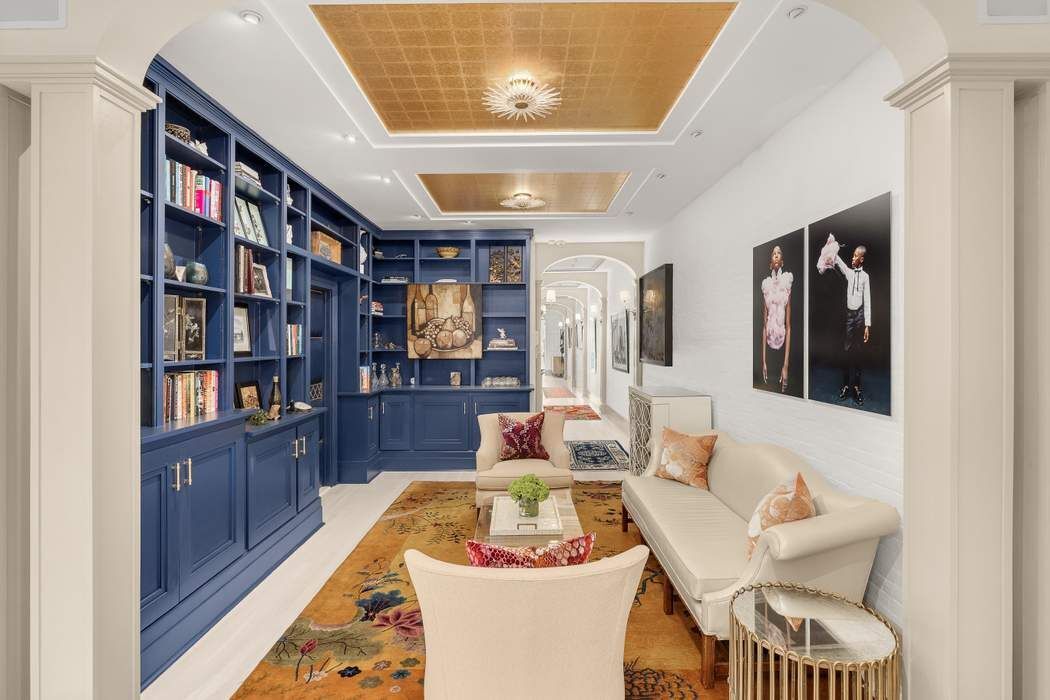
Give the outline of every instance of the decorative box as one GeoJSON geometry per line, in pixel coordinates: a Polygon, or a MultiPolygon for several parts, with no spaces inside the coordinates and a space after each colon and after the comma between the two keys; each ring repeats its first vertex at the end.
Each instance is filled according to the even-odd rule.
{"type": "Polygon", "coordinates": [[[521,516],[516,502],[510,496],[496,496],[493,501],[493,508],[489,536],[524,536],[547,535],[562,536],[564,529],[554,498],[550,497],[539,503],[539,515],[534,518],[521,516]]]}
{"type": "Polygon", "coordinates": [[[318,230],[311,231],[311,252],[330,261],[338,264],[342,263],[342,243],[330,235],[318,230]]]}

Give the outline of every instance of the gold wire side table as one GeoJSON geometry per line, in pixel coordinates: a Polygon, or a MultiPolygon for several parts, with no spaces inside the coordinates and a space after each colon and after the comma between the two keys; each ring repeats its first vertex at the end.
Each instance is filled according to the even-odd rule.
{"type": "Polygon", "coordinates": [[[734,594],[731,604],[730,627],[730,699],[735,700],[901,700],[900,658],[901,648],[899,636],[885,618],[869,608],[836,595],[793,584],[764,583],[746,587],[734,594]]]}

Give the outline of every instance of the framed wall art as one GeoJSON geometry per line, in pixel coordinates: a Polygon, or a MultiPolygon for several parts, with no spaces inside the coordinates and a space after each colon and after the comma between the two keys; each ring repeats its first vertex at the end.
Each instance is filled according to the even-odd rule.
{"type": "Polygon", "coordinates": [[[673,320],[673,264],[664,264],[645,274],[639,280],[639,340],[640,362],[663,366],[671,366],[673,362],[673,336],[672,332],[673,320]]]}

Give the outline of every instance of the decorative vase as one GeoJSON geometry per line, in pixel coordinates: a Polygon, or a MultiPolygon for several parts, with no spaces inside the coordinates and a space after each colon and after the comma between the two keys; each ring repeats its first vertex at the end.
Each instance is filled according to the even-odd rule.
{"type": "Polygon", "coordinates": [[[402,387],[402,378],[401,373],[400,364],[399,361],[391,371],[391,375],[390,382],[391,387],[402,387]]]}
{"type": "Polygon", "coordinates": [[[538,517],[539,511],[539,502],[534,500],[530,501],[523,500],[519,500],[518,505],[519,515],[522,517],[538,517]]]}
{"type": "Polygon", "coordinates": [[[170,279],[175,279],[176,275],[176,266],[174,254],[169,244],[165,243],[163,252],[164,274],[165,278],[170,279]]]}
{"type": "Polygon", "coordinates": [[[206,285],[209,279],[209,275],[207,267],[203,264],[195,261],[188,261],[185,267],[185,273],[186,281],[193,284],[206,285]]]}

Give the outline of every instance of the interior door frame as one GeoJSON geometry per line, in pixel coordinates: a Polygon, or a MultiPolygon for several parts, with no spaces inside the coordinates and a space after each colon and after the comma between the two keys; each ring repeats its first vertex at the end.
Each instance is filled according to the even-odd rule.
{"type": "Polygon", "coordinates": [[[337,365],[339,328],[338,323],[339,285],[332,280],[315,272],[311,275],[309,294],[312,295],[316,289],[324,294],[326,303],[325,320],[328,331],[323,344],[325,349],[325,366],[322,373],[325,387],[327,411],[320,417],[323,425],[324,457],[321,467],[321,486],[329,486],[338,483],[338,478],[336,466],[338,449],[335,426],[335,413],[338,403],[338,384],[337,365]]]}

